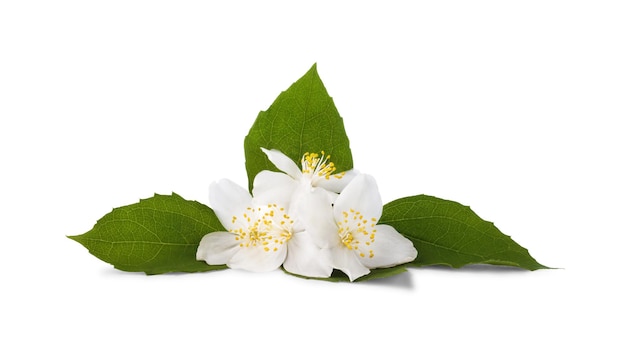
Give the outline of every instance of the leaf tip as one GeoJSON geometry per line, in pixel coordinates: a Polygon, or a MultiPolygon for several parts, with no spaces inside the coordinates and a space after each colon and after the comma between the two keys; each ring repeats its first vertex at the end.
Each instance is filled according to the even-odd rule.
{"type": "Polygon", "coordinates": [[[82,235],[66,235],[65,237],[69,239],[73,240],[77,242],[81,242],[79,240],[81,236],[82,235]]]}
{"type": "MultiPolygon", "coordinates": [[[[311,74],[317,76],[318,79],[319,77],[319,75],[317,69],[317,62],[315,62],[307,72],[305,75],[305,76],[311,74]]],[[[304,79],[304,76],[303,77],[304,79]]]]}
{"type": "Polygon", "coordinates": [[[559,268],[555,268],[547,266],[544,265],[537,262],[537,265],[533,268],[528,270],[534,271],[539,270],[548,270],[561,269],[559,268]]]}
{"type": "Polygon", "coordinates": [[[80,234],[82,235],[66,235],[67,238],[74,241],[87,248],[86,244],[85,243],[84,234],[80,234]]]}

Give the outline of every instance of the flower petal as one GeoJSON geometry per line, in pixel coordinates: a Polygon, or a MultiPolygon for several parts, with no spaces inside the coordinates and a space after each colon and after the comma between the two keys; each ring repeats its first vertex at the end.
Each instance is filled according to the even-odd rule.
{"type": "Polygon", "coordinates": [[[312,239],[308,233],[304,231],[303,232],[295,233],[289,241],[287,256],[283,265],[286,271],[295,274],[308,277],[329,278],[333,269],[331,262],[330,253],[328,249],[321,249],[314,244],[312,239]]]}
{"type": "Polygon", "coordinates": [[[288,157],[280,151],[274,149],[270,150],[264,149],[266,148],[261,148],[263,152],[267,155],[268,159],[280,170],[284,172],[290,176],[295,179],[300,179],[302,176],[302,172],[295,162],[288,157]]]}
{"type": "Polygon", "coordinates": [[[339,236],[337,232],[337,226],[333,218],[332,202],[330,201],[330,197],[324,189],[317,189],[312,192],[302,197],[295,213],[297,224],[302,224],[304,228],[310,235],[314,243],[321,248],[327,248],[337,246],[341,244],[339,236]]]}
{"type": "Polygon", "coordinates": [[[361,264],[357,256],[353,251],[348,249],[344,247],[336,247],[331,250],[332,254],[333,263],[333,267],[338,269],[345,273],[349,277],[350,281],[354,281],[356,279],[369,273],[370,271],[368,268],[361,264]]]}
{"type": "MultiPolygon", "coordinates": [[[[289,215],[295,218],[296,223],[294,226],[294,231],[301,231],[306,229],[306,224],[300,221],[300,212],[307,211],[311,211],[311,204],[310,200],[320,201],[325,208],[331,207],[338,195],[338,194],[326,190],[322,188],[311,188],[303,189],[303,186],[297,186],[292,197],[289,208],[289,215]],[[309,196],[314,192],[321,192],[316,194],[316,198],[310,198],[303,202],[303,198],[309,196]],[[320,193],[324,193],[326,196],[325,200],[320,193]]],[[[313,206],[317,209],[321,207],[313,206]]],[[[331,221],[332,219],[332,209],[331,211],[331,221]]],[[[328,224],[331,224],[330,220],[328,224]]]]}
{"type": "Polygon", "coordinates": [[[320,187],[332,192],[337,193],[342,192],[345,187],[359,174],[357,170],[350,170],[340,174],[330,175],[329,179],[322,178],[315,182],[315,186],[320,187]]]}
{"type": "Polygon", "coordinates": [[[280,266],[284,261],[287,253],[287,249],[286,245],[282,245],[275,251],[271,250],[265,251],[262,246],[250,247],[240,247],[238,251],[230,260],[227,264],[227,266],[233,269],[241,269],[256,272],[265,272],[272,271],[280,267],[280,266]]]}
{"type": "Polygon", "coordinates": [[[220,221],[227,229],[234,228],[232,221],[232,216],[237,216],[245,212],[247,207],[251,206],[252,196],[242,187],[227,179],[223,179],[211,184],[209,190],[209,201],[212,208],[220,221]]]}
{"type": "Polygon", "coordinates": [[[351,209],[358,211],[368,219],[373,218],[378,220],[382,213],[382,202],[375,179],[371,176],[366,174],[359,174],[351,181],[339,195],[335,201],[334,206],[334,215],[335,221],[339,222],[344,219],[343,212],[350,212],[351,209]]]}
{"type": "Polygon", "coordinates": [[[264,170],[257,174],[254,179],[252,192],[253,194],[253,202],[256,204],[261,204],[274,203],[288,209],[293,193],[297,187],[298,183],[288,175],[283,173],[275,172],[264,170]]]}
{"type": "Polygon", "coordinates": [[[376,232],[375,242],[371,243],[370,248],[372,251],[373,257],[366,256],[360,259],[362,264],[371,269],[385,267],[389,267],[410,262],[414,260],[417,256],[417,251],[411,241],[403,236],[392,227],[388,225],[381,224],[375,226],[376,232]]]}
{"type": "Polygon", "coordinates": [[[221,232],[213,232],[204,236],[200,242],[196,255],[196,260],[203,260],[210,265],[218,265],[227,264],[233,256],[239,249],[239,241],[236,240],[233,233],[219,231],[221,232]]]}

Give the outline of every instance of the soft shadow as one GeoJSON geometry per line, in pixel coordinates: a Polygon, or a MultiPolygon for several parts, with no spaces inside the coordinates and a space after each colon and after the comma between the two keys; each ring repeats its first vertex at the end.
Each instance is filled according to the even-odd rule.
{"type": "Polygon", "coordinates": [[[453,268],[448,266],[442,265],[434,265],[426,267],[418,268],[416,269],[430,270],[441,271],[445,272],[466,273],[490,273],[494,274],[509,273],[528,273],[532,271],[521,268],[509,266],[500,266],[485,264],[470,264],[472,265],[467,265],[460,268],[453,268]]]}
{"type": "Polygon", "coordinates": [[[406,290],[412,290],[416,287],[414,287],[411,271],[407,271],[400,274],[394,275],[389,277],[383,278],[374,279],[362,282],[357,282],[357,284],[367,286],[380,286],[389,287],[406,290]]]}
{"type": "Polygon", "coordinates": [[[146,277],[147,275],[143,272],[132,272],[120,270],[113,267],[107,267],[101,271],[101,274],[108,277],[109,276],[113,276],[132,277],[146,277]]]}
{"type": "MultiPolygon", "coordinates": [[[[109,267],[100,272],[102,275],[107,276],[130,277],[147,277],[147,278],[156,276],[161,277],[169,277],[186,276],[196,274],[191,272],[171,272],[159,274],[149,275],[143,272],[135,272],[120,270],[113,267],[109,267]]],[[[215,270],[211,271],[212,272],[222,271],[224,269],[215,270]]]]}

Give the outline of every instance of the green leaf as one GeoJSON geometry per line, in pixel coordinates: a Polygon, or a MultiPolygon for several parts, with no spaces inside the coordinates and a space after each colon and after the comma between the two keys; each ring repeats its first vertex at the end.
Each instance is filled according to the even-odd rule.
{"type": "Polygon", "coordinates": [[[455,202],[424,195],[419,195],[400,199],[390,202],[384,206],[380,223],[391,225],[399,232],[412,241],[418,252],[418,257],[412,264],[418,266],[441,264],[457,268],[465,265],[479,263],[512,266],[532,270],[543,269],[547,268],[531,257],[527,250],[502,233],[491,223],[480,218],[468,207],[455,202]]]}
{"type": "MultiPolygon", "coordinates": [[[[387,268],[372,269],[370,273],[364,276],[357,278],[354,282],[361,282],[370,280],[390,277],[401,273],[406,272],[406,265],[398,265],[398,266],[387,268]]],[[[327,278],[308,277],[290,273],[283,269],[283,271],[291,275],[302,278],[320,280],[334,282],[349,282],[349,277],[342,272],[338,270],[333,270],[331,277],[327,278]]]]}
{"type": "Polygon", "coordinates": [[[172,195],[156,195],[152,198],[140,200],[139,203],[117,208],[100,219],[91,230],[83,235],[67,236],[83,245],[95,256],[121,270],[145,272],[147,274],[157,274],[169,272],[195,272],[216,270],[226,268],[225,266],[209,266],[205,262],[197,261],[195,256],[198,245],[203,236],[211,232],[225,230],[211,208],[195,201],[189,201],[172,192],[172,195]]]}
{"type": "Polygon", "coordinates": [[[244,146],[249,187],[251,190],[254,178],[261,170],[277,170],[269,161],[260,148],[277,149],[292,159],[299,165],[304,152],[314,152],[318,153],[322,151],[331,156],[330,160],[334,163],[338,173],[353,168],[352,158],[348,138],[345,131],[343,121],[338,112],[332,99],[328,94],[317,72],[315,64],[309,71],[285,91],[281,93],[271,106],[265,111],[260,112],[244,141],[244,146]]]}

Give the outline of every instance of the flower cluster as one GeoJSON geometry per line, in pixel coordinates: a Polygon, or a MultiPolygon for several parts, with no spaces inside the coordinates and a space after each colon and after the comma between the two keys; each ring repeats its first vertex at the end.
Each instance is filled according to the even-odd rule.
{"type": "Polygon", "coordinates": [[[382,210],[382,202],[374,177],[351,170],[335,174],[336,168],[325,153],[305,153],[301,160],[301,168],[288,157],[279,151],[262,149],[271,162],[284,173],[265,170],[257,174],[253,182],[252,196],[248,191],[229,180],[223,180],[213,183],[210,188],[209,202],[226,231],[210,233],[201,240],[196,257],[212,265],[225,264],[231,268],[260,272],[275,270],[282,265],[287,272],[303,276],[325,278],[329,277],[334,269],[342,270],[352,281],[369,273],[370,269],[390,267],[412,261],[416,258],[417,252],[412,243],[390,226],[378,223],[382,210]]]}

